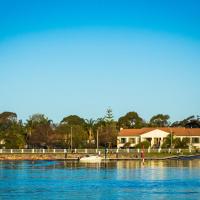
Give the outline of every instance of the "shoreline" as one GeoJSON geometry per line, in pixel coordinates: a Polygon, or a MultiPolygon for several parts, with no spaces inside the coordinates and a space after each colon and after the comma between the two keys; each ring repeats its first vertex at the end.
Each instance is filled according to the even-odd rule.
{"type": "MultiPolygon", "coordinates": [[[[0,161],[35,161],[40,160],[40,161],[44,160],[49,161],[79,161],[80,158],[86,155],[86,154],[59,153],[49,153],[45,154],[37,153],[29,153],[21,154],[17,153],[9,154],[5,153],[1,153],[0,156],[0,161]]],[[[144,157],[146,158],[144,159],[148,161],[155,160],[185,160],[200,159],[200,154],[182,155],[167,155],[163,156],[158,154],[159,155],[154,154],[156,155],[144,157]]],[[[105,158],[102,154],[102,161],[142,161],[142,158],[140,157],[136,158],[129,154],[130,155],[120,155],[112,154],[107,156],[106,160],[105,158]]]]}

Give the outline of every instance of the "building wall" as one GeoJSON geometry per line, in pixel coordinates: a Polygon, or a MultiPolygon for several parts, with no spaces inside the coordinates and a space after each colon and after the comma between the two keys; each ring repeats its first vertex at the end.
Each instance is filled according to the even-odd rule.
{"type": "Polygon", "coordinates": [[[135,141],[135,143],[131,143],[130,147],[134,147],[135,145],[139,143],[139,136],[124,136],[126,137],[122,136],[118,136],[117,139],[118,140],[117,145],[118,148],[123,148],[125,143],[131,142],[132,139],[136,140],[135,141]],[[122,141],[124,138],[125,140],[125,141],[123,144],[122,141]]]}
{"type": "Polygon", "coordinates": [[[182,140],[184,138],[189,138],[190,140],[191,147],[192,146],[199,148],[200,148],[200,136],[174,136],[174,138],[180,138],[182,140]],[[197,138],[197,142],[193,140],[196,140],[197,138]]]}
{"type": "MultiPolygon", "coordinates": [[[[155,145],[156,139],[160,139],[160,145],[161,147],[163,143],[165,138],[166,138],[169,133],[166,135],[161,135],[160,138],[157,131],[156,134],[152,134],[152,132],[150,136],[150,134],[138,136],[118,136],[117,139],[117,147],[119,148],[123,148],[125,143],[127,143],[131,141],[132,138],[133,140],[134,138],[135,142],[130,144],[130,147],[134,147],[136,145],[141,141],[141,142],[147,140],[149,138],[151,138],[151,147],[153,147],[155,145]],[[123,142],[121,141],[124,140],[123,142]]],[[[174,138],[180,138],[182,140],[184,138],[190,138],[190,144],[195,147],[200,148],[200,136],[174,136],[174,138]]]]}

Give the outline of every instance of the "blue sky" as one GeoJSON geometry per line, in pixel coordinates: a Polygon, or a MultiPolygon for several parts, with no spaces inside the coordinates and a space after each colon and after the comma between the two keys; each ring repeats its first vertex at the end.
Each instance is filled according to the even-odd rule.
{"type": "Polygon", "coordinates": [[[87,0],[83,1],[79,0],[33,0],[28,1],[24,0],[0,0],[0,112],[7,110],[16,112],[20,118],[24,120],[34,113],[43,113],[56,122],[60,121],[65,115],[76,114],[86,118],[95,118],[103,116],[108,107],[112,108],[116,119],[129,111],[136,111],[147,121],[152,115],[160,113],[170,114],[172,121],[182,119],[191,115],[200,115],[200,94],[199,90],[200,58],[200,28],[199,24],[200,18],[200,5],[199,1],[174,0],[162,1],[155,0],[149,1],[142,0],[138,1],[118,0],[87,0]]]}

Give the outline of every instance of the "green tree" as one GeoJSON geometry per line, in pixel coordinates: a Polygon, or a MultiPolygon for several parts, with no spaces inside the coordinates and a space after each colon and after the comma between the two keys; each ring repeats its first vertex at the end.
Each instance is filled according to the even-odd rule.
{"type": "Polygon", "coordinates": [[[11,124],[17,121],[17,114],[12,112],[4,112],[0,114],[0,131],[3,130],[7,129],[11,124]]]}
{"type": "Polygon", "coordinates": [[[169,134],[165,139],[164,144],[163,142],[162,148],[188,148],[188,147],[190,140],[189,138],[182,138],[182,140],[179,138],[175,138],[173,134],[169,134]]]}
{"type": "Polygon", "coordinates": [[[137,112],[128,112],[127,114],[123,116],[118,119],[118,128],[129,128],[127,129],[136,128],[141,128],[145,126],[145,123],[143,119],[139,116],[137,112]]]}
{"type": "Polygon", "coordinates": [[[52,143],[51,145],[57,148],[70,148],[71,131],[71,127],[69,125],[62,123],[60,123],[56,128],[54,132],[54,134],[53,134],[51,139],[52,143]]]}
{"type": "Polygon", "coordinates": [[[58,146],[64,148],[83,148],[87,146],[87,142],[88,136],[87,132],[82,126],[78,125],[71,125],[60,123],[56,128],[53,143],[54,141],[53,146],[58,146]],[[71,143],[72,141],[72,145],[71,147],[71,143]]]}
{"type": "Polygon", "coordinates": [[[96,121],[95,128],[96,132],[98,128],[99,142],[99,146],[105,146],[105,145],[111,148],[111,147],[115,147],[117,142],[117,136],[118,132],[116,128],[116,122],[114,120],[112,109],[108,109],[104,118],[100,118],[96,121]]]}
{"type": "Polygon", "coordinates": [[[108,123],[104,126],[99,129],[99,145],[101,146],[105,146],[106,144],[109,148],[113,147],[116,147],[117,142],[117,138],[118,132],[116,127],[116,123],[114,122],[112,123],[108,123]]]}
{"type": "Polygon", "coordinates": [[[87,142],[88,136],[87,131],[84,130],[83,127],[77,125],[75,126],[72,127],[72,132],[73,146],[71,147],[76,148],[85,148],[87,146],[87,142]]]}
{"type": "Polygon", "coordinates": [[[193,128],[200,128],[200,117],[198,116],[195,117],[194,114],[193,116],[189,116],[189,117],[180,121],[175,121],[177,122],[172,123],[171,127],[178,127],[193,128]]]}
{"type": "Polygon", "coordinates": [[[85,125],[85,120],[82,118],[76,115],[69,115],[69,116],[62,118],[64,119],[60,122],[63,123],[64,123],[70,126],[77,125],[84,127],[85,125]]]}
{"type": "Polygon", "coordinates": [[[184,148],[182,149],[187,148],[190,147],[188,145],[190,141],[189,138],[183,138],[182,140],[179,138],[175,138],[173,142],[174,144],[174,148],[184,148]]]}
{"type": "Polygon", "coordinates": [[[150,126],[153,127],[164,127],[169,126],[169,122],[168,121],[170,117],[168,116],[170,115],[159,114],[154,116],[150,119],[150,126]]]}
{"type": "Polygon", "coordinates": [[[85,119],[86,127],[86,131],[87,129],[88,135],[89,145],[91,146],[92,141],[94,138],[94,133],[93,135],[94,128],[94,124],[95,126],[96,121],[92,119],[85,119]]]}
{"type": "Polygon", "coordinates": [[[111,108],[108,108],[106,112],[106,114],[104,118],[105,122],[110,123],[114,121],[113,112],[111,108]]]}
{"type": "Polygon", "coordinates": [[[55,131],[56,133],[56,134],[54,138],[58,138],[56,140],[58,141],[61,146],[61,144],[69,148],[71,148],[71,140],[72,142],[72,148],[81,148],[86,146],[87,144],[88,135],[87,132],[87,125],[84,119],[76,115],[72,115],[68,116],[63,118],[63,119],[57,127],[55,131]],[[59,137],[59,141],[58,139],[59,137]]]}
{"type": "Polygon", "coordinates": [[[162,144],[162,148],[171,148],[172,147],[173,149],[174,145],[174,135],[170,133],[171,134],[168,134],[164,141],[163,146],[162,144]]]}
{"type": "Polygon", "coordinates": [[[11,125],[11,126],[6,132],[4,139],[5,143],[4,147],[8,149],[12,149],[16,148],[14,149],[24,148],[26,144],[25,139],[25,130],[23,126],[18,122],[16,122],[11,125]]]}
{"type": "Polygon", "coordinates": [[[1,147],[10,148],[24,148],[25,146],[25,130],[21,121],[19,120],[17,120],[17,116],[16,113],[10,112],[4,112],[0,114],[0,141],[2,141],[3,145],[2,143],[1,147]]]}
{"type": "Polygon", "coordinates": [[[12,112],[4,112],[0,114],[0,123],[4,123],[8,121],[11,121],[12,122],[17,120],[17,114],[12,112]]]}
{"type": "Polygon", "coordinates": [[[45,115],[41,114],[35,114],[30,117],[29,118],[26,123],[27,137],[26,136],[28,146],[31,147],[44,148],[48,148],[50,144],[51,143],[50,138],[53,133],[53,127],[52,120],[49,120],[45,115]]]}
{"type": "Polygon", "coordinates": [[[52,122],[52,120],[49,120],[44,114],[40,114],[38,113],[36,114],[35,114],[29,117],[29,118],[26,123],[26,126],[28,135],[31,135],[33,130],[39,126],[40,125],[50,125],[52,122]]]}

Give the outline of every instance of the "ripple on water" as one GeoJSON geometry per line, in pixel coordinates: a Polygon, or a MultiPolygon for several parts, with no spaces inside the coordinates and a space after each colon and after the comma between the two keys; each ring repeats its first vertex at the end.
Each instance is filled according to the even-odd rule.
{"type": "Polygon", "coordinates": [[[3,161],[0,162],[0,199],[6,199],[10,200],[21,199],[77,199],[110,199],[108,200],[117,199],[165,199],[169,200],[178,199],[199,199],[200,193],[200,164],[199,160],[185,161],[154,161],[146,162],[144,167],[137,161],[114,162],[97,164],[87,164],[74,162],[52,161],[11,161],[13,162],[3,161]]]}

